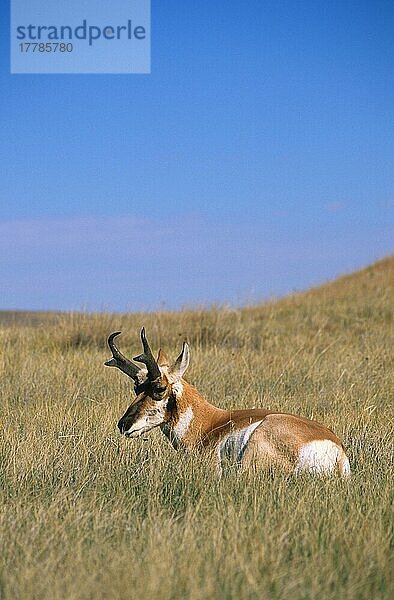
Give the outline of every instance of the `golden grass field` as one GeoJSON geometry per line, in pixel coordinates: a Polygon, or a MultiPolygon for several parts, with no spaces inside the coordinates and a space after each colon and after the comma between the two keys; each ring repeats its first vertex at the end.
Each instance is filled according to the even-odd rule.
{"type": "Polygon", "coordinates": [[[0,515],[0,597],[8,599],[215,599],[374,600],[394,597],[391,568],[393,465],[392,433],[393,367],[392,315],[394,292],[394,258],[388,258],[366,269],[313,290],[259,306],[242,309],[219,308],[168,313],[117,315],[0,313],[1,440],[0,445],[1,510],[0,515]],[[120,436],[115,425],[129,403],[131,384],[125,375],[102,364],[111,355],[106,347],[107,334],[117,329],[125,332],[118,344],[129,357],[140,353],[139,330],[144,323],[152,348],[162,347],[175,357],[185,338],[191,345],[191,364],[186,377],[213,403],[222,407],[261,406],[314,418],[334,429],[347,446],[353,471],[349,481],[265,474],[230,474],[221,481],[200,456],[175,453],[159,430],[146,435],[146,440],[128,440],[120,436]]]}

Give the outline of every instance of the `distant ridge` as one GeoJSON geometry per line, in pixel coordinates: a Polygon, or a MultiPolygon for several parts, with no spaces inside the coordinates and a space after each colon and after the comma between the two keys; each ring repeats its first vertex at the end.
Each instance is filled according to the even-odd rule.
{"type": "MultiPolygon", "coordinates": [[[[371,292],[373,288],[389,287],[394,286],[394,255],[390,255],[364,268],[342,276],[316,287],[292,294],[290,294],[275,302],[278,303],[285,302],[293,298],[303,298],[307,296],[315,297],[330,298],[343,298],[354,295],[362,294],[367,291],[371,292]]],[[[70,314],[59,311],[0,310],[0,326],[13,326],[17,325],[26,326],[39,326],[45,324],[55,323],[62,314],[70,314]]],[[[258,309],[260,305],[255,305],[253,309],[258,309]]],[[[245,307],[247,310],[253,307],[245,307]]]]}
{"type": "Polygon", "coordinates": [[[0,325],[6,326],[15,325],[19,325],[38,326],[47,323],[55,322],[58,317],[63,313],[60,311],[56,312],[52,311],[6,310],[0,310],[0,325]]]}
{"type": "Polygon", "coordinates": [[[394,285],[394,255],[390,255],[359,270],[338,277],[321,285],[299,293],[295,294],[295,296],[305,297],[307,295],[326,297],[344,298],[348,296],[365,293],[366,290],[371,291],[375,288],[382,287],[390,287],[394,285]]]}

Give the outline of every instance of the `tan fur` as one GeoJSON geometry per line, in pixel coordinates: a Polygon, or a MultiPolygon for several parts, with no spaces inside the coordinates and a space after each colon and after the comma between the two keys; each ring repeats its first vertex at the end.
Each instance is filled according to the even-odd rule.
{"type": "Polygon", "coordinates": [[[197,389],[181,378],[189,362],[189,347],[184,343],[183,351],[172,366],[164,352],[160,349],[157,361],[162,377],[152,382],[145,378],[140,381],[141,392],[120,420],[118,425],[122,433],[129,437],[137,437],[155,427],[159,426],[175,448],[217,449],[219,461],[233,460],[247,468],[254,465],[297,473],[305,470],[316,473],[332,473],[335,469],[345,476],[350,472],[349,463],[341,442],[331,430],[315,421],[289,414],[263,409],[249,409],[223,410],[209,403],[197,389]]]}
{"type": "Polygon", "coordinates": [[[300,450],[305,444],[317,440],[329,440],[341,447],[340,441],[331,430],[317,422],[287,414],[269,414],[256,430],[251,438],[244,456],[244,460],[246,465],[252,462],[263,462],[270,467],[279,467],[287,471],[293,471],[297,463],[300,450]]]}
{"type": "MultiPolygon", "coordinates": [[[[230,431],[241,429],[257,421],[263,421],[253,432],[243,459],[245,466],[255,463],[267,467],[281,468],[287,471],[293,471],[297,462],[300,449],[306,444],[315,440],[330,440],[342,448],[341,442],[333,432],[318,422],[288,414],[262,409],[222,410],[208,403],[194,387],[182,379],[183,389],[183,395],[177,400],[178,413],[183,413],[190,405],[195,417],[186,436],[181,440],[186,447],[202,445],[205,447],[217,445],[230,431]]],[[[175,426],[177,421],[177,414],[170,425],[175,426]]]]}
{"type": "Polygon", "coordinates": [[[159,366],[160,367],[169,367],[170,363],[170,361],[169,359],[162,349],[159,349],[157,361],[157,363],[159,366]]]}

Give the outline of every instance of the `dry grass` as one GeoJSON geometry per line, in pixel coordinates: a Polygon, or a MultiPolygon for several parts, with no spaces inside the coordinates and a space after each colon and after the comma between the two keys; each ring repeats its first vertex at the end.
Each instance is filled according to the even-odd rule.
{"type": "Polygon", "coordinates": [[[1,514],[0,596],[9,599],[187,598],[298,599],[352,599],[391,598],[390,563],[392,480],[392,426],[391,422],[392,374],[390,327],[392,316],[394,259],[389,259],[319,289],[262,306],[240,310],[221,309],[142,315],[57,315],[2,323],[0,369],[3,435],[0,444],[1,514]],[[191,343],[192,363],[187,377],[214,403],[221,406],[264,406],[313,417],[334,428],[348,447],[354,472],[350,482],[258,474],[254,477],[232,475],[220,482],[200,457],[174,453],[160,433],[152,432],[146,440],[128,441],[117,434],[115,424],[129,402],[130,384],[119,372],[102,367],[108,353],[104,345],[109,330],[124,329],[122,345],[130,355],[139,351],[138,330],[144,322],[153,346],[163,345],[174,355],[184,337],[191,343]]]}

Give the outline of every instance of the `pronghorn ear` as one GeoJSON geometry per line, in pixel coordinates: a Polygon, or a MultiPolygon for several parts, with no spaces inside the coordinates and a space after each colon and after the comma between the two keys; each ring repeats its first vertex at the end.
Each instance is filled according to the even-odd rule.
{"type": "Polygon", "coordinates": [[[189,355],[189,345],[185,342],[181,353],[178,357],[175,362],[172,366],[170,370],[171,374],[175,376],[176,380],[180,380],[183,376],[189,365],[190,356],[189,355]]]}
{"type": "Polygon", "coordinates": [[[157,364],[162,367],[169,367],[170,363],[169,359],[166,354],[161,350],[163,349],[159,349],[157,360],[157,364]]]}

